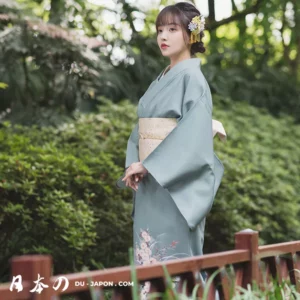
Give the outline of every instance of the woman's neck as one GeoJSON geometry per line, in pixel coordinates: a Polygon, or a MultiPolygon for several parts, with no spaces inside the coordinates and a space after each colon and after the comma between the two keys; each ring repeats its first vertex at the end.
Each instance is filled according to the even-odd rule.
{"type": "Polygon", "coordinates": [[[191,57],[190,52],[188,52],[184,51],[186,52],[181,53],[177,56],[175,57],[171,57],[170,60],[170,68],[174,67],[175,65],[181,61],[188,59],[192,58],[191,57]]]}
{"type": "Polygon", "coordinates": [[[164,76],[170,69],[170,65],[166,67],[164,71],[162,76],[164,76]]]}

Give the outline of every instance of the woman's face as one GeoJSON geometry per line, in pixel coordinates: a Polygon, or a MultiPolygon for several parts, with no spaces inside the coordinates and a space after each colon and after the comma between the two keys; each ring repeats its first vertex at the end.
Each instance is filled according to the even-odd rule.
{"type": "Polygon", "coordinates": [[[177,56],[183,52],[188,51],[189,51],[189,49],[184,40],[184,34],[180,25],[174,24],[170,24],[166,25],[158,26],[157,31],[157,42],[163,56],[167,57],[171,58],[169,57],[177,56]],[[165,48],[163,44],[167,45],[165,48]]]}

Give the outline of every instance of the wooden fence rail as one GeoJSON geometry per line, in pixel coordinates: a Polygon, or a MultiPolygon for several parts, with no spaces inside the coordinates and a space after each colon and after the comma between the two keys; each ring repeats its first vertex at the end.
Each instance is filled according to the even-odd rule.
{"type": "MultiPolygon", "coordinates": [[[[280,281],[288,280],[300,290],[300,241],[263,246],[258,246],[258,231],[246,230],[235,234],[235,250],[200,256],[157,263],[150,265],[136,267],[137,280],[141,283],[147,281],[151,281],[151,291],[164,292],[166,288],[166,282],[162,265],[165,265],[170,276],[180,276],[179,290],[182,290],[183,282],[187,281],[186,292],[189,296],[196,283],[200,283],[197,296],[201,299],[204,287],[197,275],[201,271],[205,271],[209,278],[216,269],[220,271],[214,279],[209,289],[208,300],[215,299],[216,290],[218,290],[220,299],[230,299],[230,287],[236,290],[238,286],[246,288],[248,284],[255,282],[262,287],[264,282],[269,282],[273,277],[280,281]]],[[[132,300],[131,287],[131,266],[120,267],[102,270],[52,276],[52,257],[47,255],[25,255],[11,258],[11,282],[0,285],[0,300],[59,300],[62,295],[72,295],[77,300],[83,300],[92,299],[89,285],[93,282],[97,300],[104,299],[104,289],[113,289],[113,300],[132,300]],[[40,282],[48,286],[39,293],[33,290],[37,287],[38,274],[43,278],[40,282]],[[17,281],[14,276],[22,275],[22,290],[17,290],[17,281]],[[58,287],[61,277],[67,278],[69,285],[63,292],[65,281],[58,287]],[[97,282],[103,285],[97,287],[97,282]]]]}

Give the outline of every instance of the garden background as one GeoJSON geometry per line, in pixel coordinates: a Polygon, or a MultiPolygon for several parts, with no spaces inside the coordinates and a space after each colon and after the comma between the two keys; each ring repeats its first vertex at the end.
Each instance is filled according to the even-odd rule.
{"type": "MultiPolygon", "coordinates": [[[[156,43],[155,18],[162,7],[176,2],[164,0],[141,1],[109,0],[28,0],[10,1],[0,0],[0,236],[0,282],[9,281],[9,259],[14,255],[41,253],[52,254],[54,261],[54,274],[106,268],[128,264],[128,250],[132,241],[132,191],[116,189],[115,183],[124,171],[126,143],[133,126],[137,120],[136,110],[138,101],[151,82],[168,63],[161,55],[156,43]]],[[[233,233],[246,228],[260,231],[261,243],[273,243],[300,239],[300,11],[300,2],[296,0],[228,0],[226,6],[230,8],[230,14],[221,18],[216,17],[222,1],[200,0],[194,2],[199,9],[206,7],[205,53],[199,55],[202,61],[201,68],[211,88],[214,105],[213,118],[222,121],[228,135],[226,144],[215,138],[215,152],[225,165],[225,173],[212,210],[207,218],[205,246],[205,254],[233,248],[233,233]]]]}

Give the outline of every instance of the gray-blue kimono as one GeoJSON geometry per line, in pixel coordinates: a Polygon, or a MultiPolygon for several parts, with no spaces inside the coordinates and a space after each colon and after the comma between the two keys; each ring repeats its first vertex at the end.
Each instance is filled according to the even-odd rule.
{"type": "MultiPolygon", "coordinates": [[[[132,214],[134,224],[133,229],[133,244],[136,264],[146,265],[154,262],[193,256],[202,254],[204,234],[205,219],[210,210],[223,175],[224,171],[223,165],[214,153],[213,145],[212,116],[213,103],[209,86],[201,70],[199,58],[191,58],[179,62],[162,77],[163,71],[151,84],[146,92],[139,101],[137,112],[139,118],[177,118],[177,125],[157,147],[141,162],[149,172],[138,185],[138,190],[133,192],[134,207],[132,214]]],[[[139,162],[139,122],[133,129],[128,141],[125,168],[129,167],[133,162],[139,162]]],[[[127,187],[122,180],[123,176],[116,182],[119,188],[127,187]]]]}

